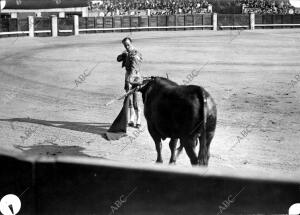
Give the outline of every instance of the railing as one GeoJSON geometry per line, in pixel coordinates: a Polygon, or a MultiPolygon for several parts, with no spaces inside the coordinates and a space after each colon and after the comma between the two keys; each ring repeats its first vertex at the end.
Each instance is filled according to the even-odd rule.
{"type": "Polygon", "coordinates": [[[251,14],[197,14],[175,15],[163,16],[165,15],[153,16],[125,16],[103,17],[80,17],[76,15],[72,18],[58,18],[54,16],[50,18],[35,18],[31,16],[26,19],[0,19],[0,37],[6,36],[29,35],[30,37],[39,36],[53,36],[76,35],[85,33],[114,32],[164,30],[199,30],[208,29],[215,30],[238,29],[250,29],[252,30],[262,28],[292,28],[300,26],[300,15],[258,15],[253,13],[251,14]]]}
{"type": "Polygon", "coordinates": [[[300,14],[295,14],[297,15],[256,15],[255,18],[255,22],[256,28],[273,28],[278,27],[276,28],[289,27],[296,27],[300,26],[300,14]]]}
{"type": "Polygon", "coordinates": [[[0,20],[0,35],[19,35],[25,34],[33,37],[36,36],[52,36],[75,35],[82,33],[97,32],[130,31],[171,30],[183,30],[206,29],[216,29],[216,15],[208,14],[188,14],[190,15],[150,16],[125,16],[103,17],[79,17],[75,15],[73,18],[58,18],[54,16],[50,18],[38,18],[28,17],[28,19],[5,19],[0,20]]]}

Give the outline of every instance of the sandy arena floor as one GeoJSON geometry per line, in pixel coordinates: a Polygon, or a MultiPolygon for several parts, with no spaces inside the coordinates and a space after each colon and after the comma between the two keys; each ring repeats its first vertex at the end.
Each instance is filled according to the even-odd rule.
{"type": "MultiPolygon", "coordinates": [[[[219,168],[228,168],[247,171],[277,172],[281,174],[294,174],[300,166],[300,82],[300,29],[284,29],[278,30],[234,31],[198,31],[111,33],[52,38],[0,38],[0,150],[8,152],[20,152],[26,155],[41,155],[50,156],[69,155],[94,157],[122,162],[155,164],[156,156],[155,146],[148,132],[144,117],[143,125],[138,135],[133,128],[129,129],[128,135],[133,137],[109,142],[102,136],[121,109],[122,101],[117,102],[105,108],[104,104],[123,93],[124,71],[116,60],[116,56],[123,51],[121,39],[129,34],[133,39],[136,47],[142,52],[144,59],[142,69],[144,76],[158,75],[165,76],[167,72],[170,79],[182,84],[193,71],[195,75],[189,83],[204,86],[216,100],[218,109],[218,123],[215,137],[211,145],[210,169],[219,168]],[[83,73],[90,73],[83,82],[76,86],[75,81],[83,73]]],[[[163,147],[164,166],[168,164],[170,154],[168,142],[164,140],[163,147]]],[[[191,168],[187,157],[184,152],[177,162],[177,166],[184,166],[191,168]]]]}

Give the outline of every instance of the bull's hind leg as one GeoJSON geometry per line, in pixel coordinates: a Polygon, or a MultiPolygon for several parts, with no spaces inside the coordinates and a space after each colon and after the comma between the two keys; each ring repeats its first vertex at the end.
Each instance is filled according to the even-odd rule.
{"type": "Polygon", "coordinates": [[[198,158],[194,149],[195,149],[195,140],[196,142],[195,138],[191,137],[187,137],[189,138],[181,138],[180,140],[183,145],[188,156],[192,165],[197,165],[198,163],[198,158]]]}
{"type": "Polygon", "coordinates": [[[162,145],[161,140],[157,141],[155,141],[156,148],[157,152],[157,158],[156,162],[159,163],[163,163],[163,161],[161,153],[162,145]]]}
{"type": "Polygon", "coordinates": [[[176,148],[178,140],[179,139],[171,139],[169,143],[170,151],[171,151],[171,155],[169,163],[171,164],[174,163],[175,165],[176,160],[175,151],[176,153],[176,148]]]}
{"type": "Polygon", "coordinates": [[[210,148],[210,144],[214,136],[214,131],[211,131],[206,133],[206,141],[203,141],[202,136],[199,137],[200,147],[198,158],[199,158],[199,165],[203,165],[207,166],[208,164],[209,159],[210,155],[209,148],[210,148]]]}
{"type": "Polygon", "coordinates": [[[157,158],[156,162],[159,163],[163,163],[163,161],[161,153],[162,146],[161,139],[160,135],[154,130],[152,126],[148,124],[148,130],[155,143],[157,154],[157,158]]]}

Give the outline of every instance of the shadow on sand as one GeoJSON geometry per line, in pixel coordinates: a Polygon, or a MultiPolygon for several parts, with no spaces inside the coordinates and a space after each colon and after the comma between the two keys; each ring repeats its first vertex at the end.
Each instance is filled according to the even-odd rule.
{"type": "Polygon", "coordinates": [[[48,126],[59,128],[67,129],[77,131],[84,132],[101,135],[104,139],[105,137],[105,132],[107,131],[111,124],[107,123],[96,123],[76,122],[56,121],[51,121],[35,119],[27,118],[12,118],[10,119],[0,119],[0,121],[17,122],[23,122],[48,126]]]}
{"type": "MultiPolygon", "coordinates": [[[[77,122],[55,121],[51,121],[35,119],[27,118],[13,118],[9,119],[0,119],[0,121],[15,122],[22,122],[36,124],[53,127],[60,128],[89,133],[101,135],[104,138],[106,138],[105,132],[107,131],[111,124],[107,123],[93,123],[77,122]]],[[[27,146],[19,145],[15,145],[15,148],[19,149],[26,155],[35,155],[52,156],[63,155],[78,156],[82,156],[93,157],[82,152],[85,148],[78,146],[61,146],[55,143],[55,139],[49,139],[44,141],[44,143],[40,145],[27,146]]],[[[106,159],[101,157],[96,157],[99,158],[106,159]]]]}
{"type": "Polygon", "coordinates": [[[71,156],[79,156],[92,157],[82,152],[85,148],[78,146],[60,146],[57,144],[50,144],[48,145],[38,145],[28,146],[24,146],[18,145],[14,147],[18,149],[19,149],[26,155],[32,155],[37,156],[35,155],[44,156],[56,156],[60,155],[71,156]]]}

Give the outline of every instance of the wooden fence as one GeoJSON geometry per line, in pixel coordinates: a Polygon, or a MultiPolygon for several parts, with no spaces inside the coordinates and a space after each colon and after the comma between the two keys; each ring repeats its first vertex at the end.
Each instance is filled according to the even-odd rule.
{"type": "Polygon", "coordinates": [[[72,35],[80,33],[92,33],[115,32],[140,31],[177,30],[194,30],[213,29],[213,14],[196,14],[192,15],[188,15],[152,16],[125,16],[103,17],[81,17],[75,16],[72,18],[58,18],[54,17],[48,18],[38,18],[28,17],[28,19],[0,19],[0,36],[20,36],[29,35],[31,30],[33,36],[51,36],[55,35],[61,36],[68,35],[72,35]],[[53,29],[57,29],[56,35],[53,31],[53,29]]]}
{"type": "Polygon", "coordinates": [[[184,30],[205,30],[203,29],[215,30],[238,29],[238,28],[247,29],[258,29],[263,28],[267,29],[274,28],[295,28],[300,27],[300,15],[267,15],[245,14],[217,14],[195,14],[177,15],[141,16],[124,16],[102,17],[81,17],[75,16],[71,18],[58,18],[54,16],[49,18],[38,18],[28,17],[28,19],[0,19],[0,36],[4,37],[15,36],[22,36],[26,35],[33,36],[57,36],[74,35],[86,33],[122,32],[135,31],[157,31],[161,30],[165,31],[184,30]]]}
{"type": "Polygon", "coordinates": [[[300,14],[295,14],[297,15],[256,15],[255,18],[255,26],[257,29],[264,28],[283,28],[300,27],[300,14]]]}

